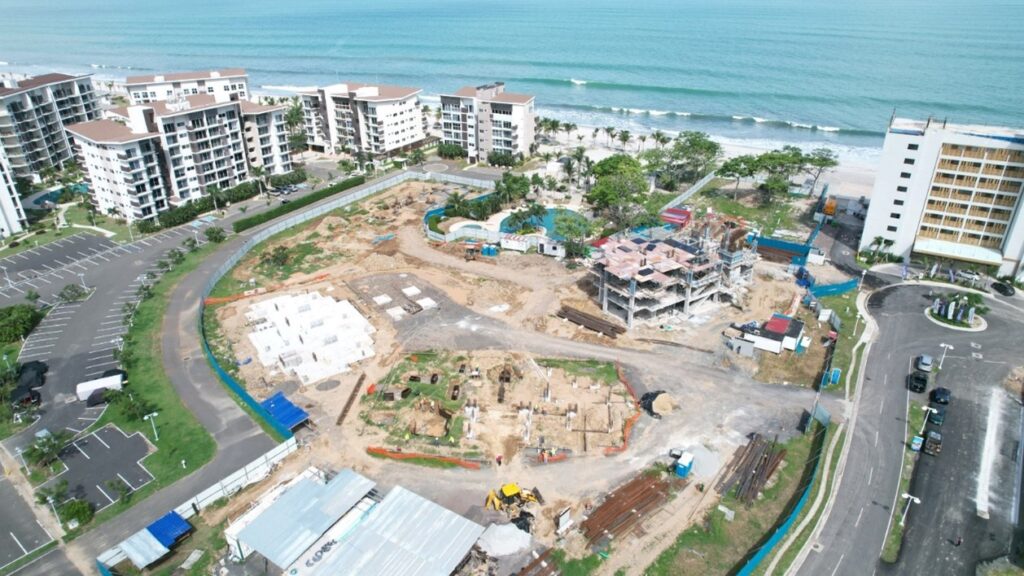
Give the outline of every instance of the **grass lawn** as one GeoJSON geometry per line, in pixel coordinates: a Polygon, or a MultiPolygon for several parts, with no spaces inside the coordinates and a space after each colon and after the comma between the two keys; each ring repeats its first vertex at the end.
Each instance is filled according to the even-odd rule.
{"type": "Polygon", "coordinates": [[[420,458],[394,459],[384,455],[375,453],[367,452],[368,455],[374,458],[390,460],[397,462],[417,465],[430,468],[443,469],[449,469],[458,467],[458,465],[450,462],[428,458],[420,458]]]}
{"type": "MultiPolygon", "coordinates": [[[[919,454],[910,450],[912,438],[917,435],[925,422],[926,414],[921,403],[911,400],[908,406],[908,419],[907,434],[901,474],[899,483],[898,494],[908,493],[910,483],[919,454]]],[[[885,540],[881,556],[883,561],[893,563],[897,561],[902,542],[903,528],[900,524],[900,518],[906,505],[906,501],[900,498],[892,512],[891,526],[885,540]]]]}
{"type": "MultiPolygon", "coordinates": [[[[857,321],[858,312],[856,302],[859,292],[855,291],[840,295],[823,297],[818,299],[824,307],[832,309],[838,316],[841,322],[841,327],[832,362],[832,366],[843,370],[842,376],[845,380],[846,372],[850,368],[854,346],[858,338],[863,334],[865,326],[864,320],[857,321]]],[[[845,390],[845,386],[839,385],[832,388],[841,393],[845,390]]]]}
{"type": "Polygon", "coordinates": [[[578,559],[567,559],[564,550],[558,549],[552,551],[551,556],[557,566],[561,575],[566,576],[587,576],[595,572],[600,566],[603,560],[600,556],[594,554],[578,559]]]}
{"type": "MultiPolygon", "coordinates": [[[[119,243],[131,241],[132,236],[129,232],[127,224],[117,220],[112,217],[99,214],[95,216],[94,224],[90,224],[88,217],[88,211],[83,207],[76,205],[69,208],[65,213],[66,222],[70,225],[76,224],[86,226],[93,226],[107,230],[116,234],[109,239],[119,243]]],[[[136,239],[140,238],[144,236],[137,228],[133,226],[132,233],[136,239]]]]}
{"type": "MultiPolygon", "coordinates": [[[[12,418],[13,414],[9,406],[6,403],[0,407],[0,440],[5,439],[15,434],[28,425],[27,421],[19,423],[15,423],[12,418]]],[[[0,347],[0,355],[6,355],[13,369],[19,354],[22,345],[19,341],[5,344],[0,347]]],[[[0,363],[0,369],[6,369],[6,366],[0,363]]]]}
{"type": "MultiPolygon", "coordinates": [[[[161,346],[162,327],[170,293],[181,279],[195,268],[218,245],[208,244],[196,252],[186,254],[184,261],[166,274],[153,286],[152,296],[140,303],[136,311],[132,328],[125,338],[126,370],[128,374],[128,389],[137,397],[151,403],[159,414],[157,421],[161,438],[156,444],[158,450],[145,458],[142,462],[154,476],[154,480],[133,494],[127,502],[119,502],[100,512],[90,524],[69,535],[67,539],[71,539],[89,527],[97,525],[113,517],[161,488],[171,484],[210,461],[215,454],[216,446],[212,438],[183,403],[164,370],[161,346]],[[181,460],[186,460],[187,468],[182,468],[181,460]]],[[[153,441],[150,422],[129,419],[117,405],[110,405],[92,429],[111,423],[118,425],[128,434],[138,431],[153,441]]]]}
{"type": "Polygon", "coordinates": [[[612,385],[619,383],[617,370],[613,363],[594,360],[580,360],[545,358],[536,361],[539,366],[545,367],[558,368],[564,370],[567,374],[596,379],[612,385]]]}
{"type": "Polygon", "coordinates": [[[748,507],[740,502],[730,493],[722,497],[721,504],[733,510],[736,514],[732,522],[726,521],[724,513],[715,508],[706,515],[703,523],[687,529],[645,569],[645,576],[673,576],[677,574],[733,574],[757,546],[761,545],[776,525],[790,510],[800,491],[810,479],[806,474],[808,461],[815,439],[822,440],[822,434],[808,434],[796,437],[785,443],[786,454],[784,462],[761,496],[748,507]]]}

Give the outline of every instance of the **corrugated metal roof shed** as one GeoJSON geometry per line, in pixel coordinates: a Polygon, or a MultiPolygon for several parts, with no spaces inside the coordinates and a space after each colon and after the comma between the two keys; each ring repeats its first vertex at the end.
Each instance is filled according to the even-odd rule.
{"type": "Polygon", "coordinates": [[[461,562],[484,531],[483,527],[417,494],[399,486],[394,488],[372,512],[352,537],[342,542],[340,547],[325,556],[312,572],[312,576],[358,575],[363,576],[448,576],[461,562]]]}
{"type": "Polygon", "coordinates": [[[133,564],[138,568],[143,569],[164,556],[169,553],[169,549],[165,546],[147,529],[142,529],[123,541],[118,545],[133,564]]]}
{"type": "Polygon", "coordinates": [[[301,480],[282,495],[257,518],[239,533],[238,539],[283,570],[289,566],[333,525],[376,486],[374,482],[349,469],[345,469],[325,485],[308,478],[301,480]]]}

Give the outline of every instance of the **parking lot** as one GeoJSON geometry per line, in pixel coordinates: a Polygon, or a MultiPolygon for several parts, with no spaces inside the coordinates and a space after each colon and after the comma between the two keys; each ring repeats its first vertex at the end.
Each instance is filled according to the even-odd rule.
{"type": "Polygon", "coordinates": [[[8,472],[0,468],[0,571],[6,566],[52,541],[51,535],[38,523],[32,510],[19,495],[7,477],[8,472]]]}
{"type": "Polygon", "coordinates": [[[87,500],[98,511],[116,502],[119,497],[117,485],[122,485],[132,493],[150,482],[154,478],[139,461],[150,452],[150,444],[139,432],[128,436],[119,427],[108,425],[94,432],[81,437],[67,446],[59,457],[67,467],[66,471],[47,482],[44,486],[50,486],[62,480],[67,480],[69,497],[87,500]]]}

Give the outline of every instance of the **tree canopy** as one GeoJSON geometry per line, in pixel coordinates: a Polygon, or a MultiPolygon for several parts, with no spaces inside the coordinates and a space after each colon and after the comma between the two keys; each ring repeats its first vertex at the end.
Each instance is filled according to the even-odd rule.
{"type": "Polygon", "coordinates": [[[605,176],[630,172],[642,174],[643,170],[639,161],[631,156],[624,154],[615,154],[595,163],[592,169],[593,175],[598,178],[605,176]]]}

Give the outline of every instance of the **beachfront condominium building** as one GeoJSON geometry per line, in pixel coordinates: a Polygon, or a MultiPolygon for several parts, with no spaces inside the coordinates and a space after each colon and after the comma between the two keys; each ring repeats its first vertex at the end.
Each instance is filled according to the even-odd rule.
{"type": "Polygon", "coordinates": [[[396,86],[343,83],[299,93],[303,107],[307,142],[311,149],[334,154],[346,151],[354,154],[360,152],[377,156],[394,154],[420,143],[426,136],[426,121],[419,98],[421,89],[396,86]]]}
{"type": "Polygon", "coordinates": [[[913,254],[962,262],[966,266],[992,267],[1000,275],[1024,276],[1024,210],[1020,204],[1024,182],[1024,130],[893,118],[889,125],[860,244],[862,250],[882,250],[906,258],[913,254]]]}
{"type": "Polygon", "coordinates": [[[247,100],[249,96],[248,85],[248,77],[244,69],[223,69],[219,70],[173,73],[128,77],[125,82],[125,88],[132,104],[141,104],[178,99],[182,97],[200,95],[211,95],[219,97],[226,95],[231,99],[247,100]]]}
{"type": "Polygon", "coordinates": [[[530,154],[530,147],[534,140],[535,113],[533,96],[506,92],[503,81],[475,87],[464,87],[450,95],[441,95],[442,131],[444,143],[458,145],[466,151],[467,158],[473,162],[485,160],[491,152],[507,154],[520,158],[530,154]]]}
{"type": "Polygon", "coordinates": [[[247,158],[250,168],[262,168],[267,175],[282,174],[292,171],[292,167],[288,141],[288,133],[284,118],[288,105],[261,105],[246,101],[240,101],[247,158]]]}
{"type": "Polygon", "coordinates": [[[71,124],[92,120],[100,116],[90,75],[72,76],[61,74],[47,74],[17,81],[6,87],[0,87],[0,143],[4,149],[11,169],[16,178],[32,178],[38,180],[40,171],[49,168],[61,169],[74,156],[71,143],[64,127],[71,124]]]}
{"type": "MultiPolygon", "coordinates": [[[[224,190],[249,179],[240,102],[228,99],[228,94],[208,95],[203,94],[169,101],[109,110],[110,119],[75,125],[70,128],[78,148],[79,157],[88,175],[94,202],[100,211],[108,214],[111,208],[118,216],[131,220],[152,218],[162,210],[201,198],[214,186],[224,190]]],[[[280,169],[270,166],[267,173],[279,173],[280,169]]]]}
{"type": "Polygon", "coordinates": [[[4,149],[0,146],[0,237],[7,237],[24,231],[26,220],[24,212],[15,184],[13,172],[7,159],[4,149]]]}

